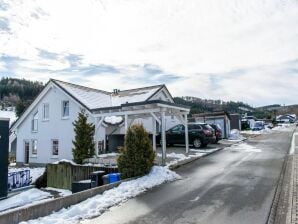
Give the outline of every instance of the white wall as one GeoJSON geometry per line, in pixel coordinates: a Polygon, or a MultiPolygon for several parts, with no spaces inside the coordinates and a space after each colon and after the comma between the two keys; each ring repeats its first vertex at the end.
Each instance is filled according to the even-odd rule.
{"type": "Polygon", "coordinates": [[[17,162],[24,162],[24,140],[30,140],[29,163],[50,163],[60,159],[72,159],[72,141],[74,138],[74,134],[72,122],[77,119],[78,114],[81,108],[80,106],[63,92],[55,87],[53,87],[36,106],[29,116],[21,123],[17,130],[17,154],[16,156],[17,162]],[[70,115],[68,119],[62,119],[62,100],[69,100],[70,104],[69,105],[70,107],[69,111],[70,115]],[[35,133],[31,131],[31,122],[33,115],[37,110],[39,115],[38,124],[38,131],[35,133]],[[52,154],[52,139],[59,139],[59,155],[55,157],[52,154]],[[43,107],[43,103],[49,103],[49,120],[44,121],[42,117],[43,107]],[[32,155],[32,139],[37,139],[37,155],[32,155]]]}

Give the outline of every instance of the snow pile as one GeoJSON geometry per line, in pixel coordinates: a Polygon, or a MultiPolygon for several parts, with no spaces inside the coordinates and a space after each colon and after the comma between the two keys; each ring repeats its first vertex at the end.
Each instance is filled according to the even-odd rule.
{"type": "Polygon", "coordinates": [[[110,117],[105,117],[104,120],[105,123],[113,125],[119,124],[123,122],[123,117],[119,116],[108,116],[110,117]]]}
{"type": "Polygon", "coordinates": [[[27,222],[22,222],[22,224],[28,223],[29,224],[54,224],[79,223],[80,219],[92,218],[93,217],[98,216],[111,207],[124,202],[131,198],[136,196],[144,192],[149,189],[159,185],[165,182],[173,181],[181,177],[175,173],[164,167],[154,166],[149,174],[140,178],[126,182],[122,183],[117,187],[107,191],[100,195],[95,196],[84,201],[78,204],[72,206],[67,209],[63,209],[58,212],[51,214],[51,215],[34,220],[30,220],[27,222]]]}
{"type": "Polygon", "coordinates": [[[237,141],[241,141],[245,139],[240,133],[240,131],[236,129],[232,129],[230,132],[229,139],[227,140],[237,141]]]}
{"type": "Polygon", "coordinates": [[[30,168],[25,167],[27,168],[22,167],[20,168],[15,168],[9,167],[8,170],[9,173],[14,172],[16,172],[26,170],[30,170],[30,177],[32,177],[32,182],[30,183],[34,183],[36,180],[37,179],[44,173],[45,169],[44,167],[30,168]]]}
{"type": "Polygon", "coordinates": [[[6,199],[0,201],[0,211],[3,211],[9,209],[26,205],[30,205],[35,204],[41,200],[45,199],[50,198],[52,197],[50,193],[39,190],[35,188],[32,188],[21,193],[6,199]]]}
{"type": "Polygon", "coordinates": [[[45,190],[58,192],[60,194],[58,195],[62,197],[70,195],[73,193],[69,190],[56,188],[51,187],[47,187],[46,189],[45,187],[45,190]]]}
{"type": "Polygon", "coordinates": [[[241,144],[237,144],[230,147],[230,149],[232,149],[234,151],[251,152],[255,152],[258,153],[262,152],[262,150],[256,147],[246,144],[248,143],[243,143],[241,144]]]}
{"type": "Polygon", "coordinates": [[[98,155],[99,158],[114,157],[116,157],[120,154],[118,153],[108,153],[104,154],[98,155]]]}
{"type": "MultiPolygon", "coordinates": [[[[166,157],[169,158],[185,159],[188,157],[183,154],[178,154],[174,152],[171,153],[167,153],[166,157]]],[[[157,155],[158,157],[162,157],[162,154],[161,153],[157,153],[157,155]]]]}

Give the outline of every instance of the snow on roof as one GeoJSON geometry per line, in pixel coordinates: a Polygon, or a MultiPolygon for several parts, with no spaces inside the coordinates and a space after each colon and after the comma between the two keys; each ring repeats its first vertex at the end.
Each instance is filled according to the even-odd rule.
{"type": "Polygon", "coordinates": [[[100,108],[109,107],[120,106],[121,104],[139,102],[146,101],[150,97],[163,86],[161,85],[141,88],[121,91],[117,93],[108,92],[95,89],[69,83],[57,80],[52,80],[59,86],[90,109],[96,109],[100,108]]]}
{"type": "Polygon", "coordinates": [[[136,89],[121,91],[116,94],[113,94],[112,97],[112,106],[119,106],[122,104],[129,103],[140,102],[145,101],[150,97],[162,87],[163,86],[159,85],[157,86],[147,87],[136,89]]]}
{"type": "Polygon", "coordinates": [[[111,97],[109,93],[107,92],[102,91],[82,86],[76,85],[69,83],[56,80],[55,81],[56,85],[57,84],[82,103],[90,109],[93,109],[103,107],[110,107],[111,105],[111,97]]]}
{"type": "Polygon", "coordinates": [[[10,122],[10,126],[14,121],[16,121],[17,118],[15,112],[13,111],[2,111],[1,109],[0,113],[0,117],[3,118],[8,118],[10,119],[9,124],[10,122]]]}

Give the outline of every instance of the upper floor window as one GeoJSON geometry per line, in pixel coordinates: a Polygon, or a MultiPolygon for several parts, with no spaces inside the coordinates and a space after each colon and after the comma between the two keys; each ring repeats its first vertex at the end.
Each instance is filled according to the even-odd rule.
{"type": "Polygon", "coordinates": [[[36,155],[37,153],[37,140],[32,140],[32,155],[36,155]]]}
{"type": "Polygon", "coordinates": [[[49,105],[50,104],[46,103],[44,104],[43,105],[43,120],[48,120],[49,118],[49,105]]]}
{"type": "Polygon", "coordinates": [[[62,118],[69,117],[69,101],[63,101],[62,104],[62,117],[64,117],[62,118]]]}
{"type": "Polygon", "coordinates": [[[31,129],[33,132],[37,132],[38,130],[38,111],[36,111],[33,116],[32,120],[31,129]]]}

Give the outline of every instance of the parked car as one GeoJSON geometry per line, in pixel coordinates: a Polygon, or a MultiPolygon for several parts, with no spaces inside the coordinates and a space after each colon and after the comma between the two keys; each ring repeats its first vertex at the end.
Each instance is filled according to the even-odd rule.
{"type": "Polygon", "coordinates": [[[254,127],[251,129],[254,131],[259,131],[264,129],[265,128],[264,124],[265,123],[261,121],[257,121],[256,123],[255,121],[254,127]]]}
{"type": "MultiPolygon", "coordinates": [[[[189,144],[190,144],[197,148],[203,147],[210,143],[214,142],[216,140],[215,133],[215,132],[212,127],[207,124],[203,123],[190,123],[188,124],[189,144]]],[[[181,144],[185,144],[185,129],[184,125],[180,124],[179,124],[166,131],[166,139],[167,145],[181,144]]],[[[162,144],[161,140],[161,136],[159,134],[158,139],[161,145],[162,144]]]]}
{"type": "Polygon", "coordinates": [[[210,125],[215,131],[215,136],[216,138],[215,143],[216,143],[220,140],[222,140],[222,130],[218,124],[210,124],[210,125]]]}

